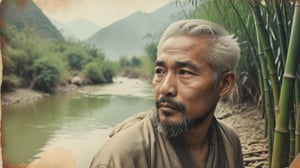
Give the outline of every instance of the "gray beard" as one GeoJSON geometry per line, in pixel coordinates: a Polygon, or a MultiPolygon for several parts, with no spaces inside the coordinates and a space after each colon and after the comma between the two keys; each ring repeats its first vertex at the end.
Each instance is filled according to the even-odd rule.
{"type": "Polygon", "coordinates": [[[157,115],[157,126],[158,132],[162,133],[168,137],[169,138],[175,138],[180,136],[186,133],[191,129],[195,127],[200,124],[209,117],[210,113],[214,110],[210,111],[209,111],[193,120],[185,116],[184,117],[182,121],[177,123],[164,123],[160,122],[159,115],[157,115]]]}
{"type": "Polygon", "coordinates": [[[158,124],[157,126],[158,132],[162,133],[168,137],[168,138],[172,138],[180,136],[187,132],[192,128],[194,127],[194,126],[193,122],[189,119],[188,118],[184,118],[184,120],[178,123],[164,123],[160,122],[159,117],[158,118],[158,124]]]}

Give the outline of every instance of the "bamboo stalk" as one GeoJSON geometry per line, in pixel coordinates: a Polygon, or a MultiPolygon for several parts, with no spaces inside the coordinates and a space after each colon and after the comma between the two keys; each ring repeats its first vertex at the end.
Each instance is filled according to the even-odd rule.
{"type": "Polygon", "coordinates": [[[282,15],[282,13],[280,9],[280,1],[282,0],[272,0],[273,6],[275,13],[275,14],[277,25],[278,30],[279,34],[279,43],[281,51],[281,58],[283,65],[285,65],[286,59],[287,47],[286,32],[284,26],[282,15]]]}
{"type": "MultiPolygon", "coordinates": [[[[295,82],[295,101],[296,107],[295,109],[296,113],[296,117],[295,140],[295,154],[296,156],[299,152],[300,154],[300,82],[299,75],[295,82]]],[[[299,64],[300,60],[298,57],[298,66],[299,64]]],[[[299,71],[298,73],[300,73],[299,71]]]]}
{"type": "MultiPolygon", "coordinates": [[[[274,112],[272,107],[273,105],[271,99],[271,95],[269,82],[269,78],[267,70],[265,58],[263,52],[260,35],[261,35],[258,30],[257,33],[257,40],[258,46],[259,58],[261,69],[262,74],[263,78],[263,85],[264,91],[262,94],[264,99],[265,105],[264,103],[264,108],[266,112],[267,118],[266,116],[267,126],[267,133],[268,147],[269,145],[268,151],[269,155],[268,162],[269,160],[269,165],[271,165],[272,156],[271,154],[273,150],[273,146],[274,128],[275,127],[274,120],[274,112]]],[[[256,29],[258,29],[257,23],[256,25],[256,29]]]]}
{"type": "MultiPolygon", "coordinates": [[[[295,89],[295,112],[296,116],[295,118],[296,122],[295,127],[295,154],[296,156],[299,152],[300,154],[300,67],[298,66],[296,72],[295,89]]],[[[298,57],[297,61],[297,65],[299,65],[300,65],[300,58],[298,57]]]]}
{"type": "Polygon", "coordinates": [[[290,114],[289,121],[289,147],[290,145],[289,150],[289,163],[291,163],[295,156],[295,114],[293,106],[294,108],[293,104],[290,108],[291,108],[290,112],[289,116],[290,114]]]}
{"type": "Polygon", "coordinates": [[[289,112],[290,108],[293,103],[292,99],[293,95],[295,78],[295,74],[297,62],[297,56],[300,51],[300,12],[300,5],[297,1],[294,14],[290,40],[289,45],[287,57],[283,79],[280,95],[280,99],[279,104],[280,110],[276,124],[274,140],[274,144],[272,156],[272,168],[280,168],[285,166],[285,147],[288,142],[288,134],[289,112]]]}
{"type": "Polygon", "coordinates": [[[253,1],[252,8],[254,17],[256,21],[257,27],[258,25],[258,30],[261,35],[261,38],[264,50],[264,54],[266,57],[269,73],[270,75],[271,85],[273,96],[274,105],[275,113],[277,114],[279,107],[278,109],[279,101],[279,94],[280,96],[279,89],[279,84],[277,72],[275,67],[275,62],[272,50],[270,46],[270,43],[267,30],[266,29],[264,26],[263,19],[261,15],[259,4],[259,2],[257,1],[253,1]]]}

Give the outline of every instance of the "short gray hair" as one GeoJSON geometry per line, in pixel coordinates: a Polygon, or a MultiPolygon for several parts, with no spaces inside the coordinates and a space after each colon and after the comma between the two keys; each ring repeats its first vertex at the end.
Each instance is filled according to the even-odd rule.
{"type": "Polygon", "coordinates": [[[198,36],[202,36],[206,37],[209,43],[209,47],[207,55],[205,57],[207,63],[211,65],[213,69],[217,76],[218,76],[225,71],[229,70],[234,71],[236,65],[239,59],[240,55],[240,48],[236,38],[232,35],[231,35],[223,28],[217,24],[211,22],[206,20],[196,19],[190,19],[184,20],[177,21],[173,23],[166,29],[162,35],[158,45],[158,51],[162,44],[169,38],[173,36],[184,35],[198,36]]]}

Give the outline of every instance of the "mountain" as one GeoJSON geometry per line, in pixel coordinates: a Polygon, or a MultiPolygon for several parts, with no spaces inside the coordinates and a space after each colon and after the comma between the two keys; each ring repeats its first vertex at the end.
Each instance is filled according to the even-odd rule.
{"type": "Polygon", "coordinates": [[[132,55],[141,53],[143,46],[145,43],[146,39],[143,39],[145,35],[152,30],[157,30],[159,26],[156,19],[152,17],[145,13],[137,12],[107,27],[103,28],[98,32],[87,40],[88,42],[93,44],[97,47],[102,49],[109,58],[114,59],[120,56],[132,55]]]}
{"type": "Polygon", "coordinates": [[[171,2],[171,3],[156,10],[150,13],[144,13],[139,11],[132,14],[108,26],[103,28],[92,36],[86,40],[87,42],[94,45],[98,48],[103,50],[108,58],[113,59],[117,59],[122,56],[131,56],[136,55],[138,56],[142,54],[144,46],[149,42],[158,40],[160,34],[167,25],[175,20],[179,19],[184,17],[182,10],[184,8],[187,12],[192,6],[185,6],[181,8],[174,3],[176,2],[171,2]]]}
{"type": "Polygon", "coordinates": [[[51,22],[55,25],[62,35],[66,38],[74,38],[82,41],[85,40],[96,32],[100,30],[101,28],[100,26],[92,22],[88,21],[84,19],[77,20],[67,24],[64,24],[54,19],[50,18],[51,22]]]}
{"type": "Polygon", "coordinates": [[[52,39],[61,40],[63,39],[63,37],[53,24],[50,21],[43,13],[35,4],[32,0],[2,0],[1,4],[0,5],[0,23],[6,25],[13,25],[19,30],[23,30],[28,31],[37,35],[41,37],[52,39]]]}

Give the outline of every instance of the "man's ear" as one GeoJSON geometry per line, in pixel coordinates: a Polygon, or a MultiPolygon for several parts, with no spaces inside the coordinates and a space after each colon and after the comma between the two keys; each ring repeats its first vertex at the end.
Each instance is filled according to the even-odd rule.
{"type": "Polygon", "coordinates": [[[219,80],[219,96],[221,97],[226,95],[230,92],[234,85],[235,81],[235,76],[233,72],[232,71],[229,71],[222,73],[219,80]]]}

